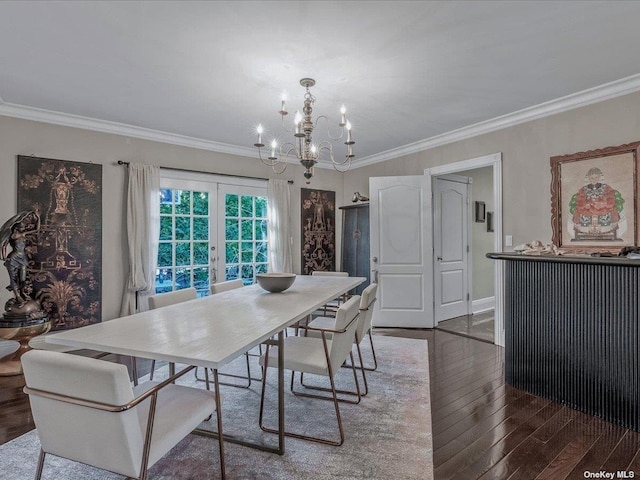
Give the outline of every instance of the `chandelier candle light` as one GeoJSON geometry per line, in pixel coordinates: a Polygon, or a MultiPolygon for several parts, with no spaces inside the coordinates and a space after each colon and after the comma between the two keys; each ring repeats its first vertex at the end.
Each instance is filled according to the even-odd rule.
{"type": "Polygon", "coordinates": [[[288,162],[281,157],[295,155],[305,169],[304,176],[308,185],[314,172],[314,167],[319,160],[330,159],[335,169],[341,172],[349,170],[353,157],[353,147],[355,143],[352,138],[351,125],[346,116],[346,109],[344,105],[340,108],[340,136],[334,137],[327,131],[328,140],[324,140],[316,145],[313,141],[312,135],[320,119],[328,120],[327,116],[318,116],[314,123],[312,116],[312,110],[316,99],[311,93],[309,88],[315,86],[315,80],[308,78],[303,78],[299,83],[307,89],[304,98],[303,115],[296,111],[293,128],[289,129],[285,126],[284,117],[289,114],[286,108],[286,99],[283,95],[279,112],[284,130],[289,133],[293,133],[295,140],[278,146],[277,140],[273,139],[270,145],[270,155],[265,159],[262,150],[265,146],[262,136],[264,131],[261,123],[257,128],[257,142],[253,145],[258,148],[259,157],[264,164],[272,167],[273,171],[281,175],[286,169],[288,162]],[[331,140],[341,140],[344,136],[346,129],[346,154],[343,161],[335,161],[331,140]]]}

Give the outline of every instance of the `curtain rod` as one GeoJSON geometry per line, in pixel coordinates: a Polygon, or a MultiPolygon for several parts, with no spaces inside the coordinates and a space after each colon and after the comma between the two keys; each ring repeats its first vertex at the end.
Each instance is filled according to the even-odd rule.
{"type": "MultiPolygon", "coordinates": [[[[161,167],[159,168],[164,169],[178,171],[192,173],[205,174],[209,174],[223,176],[239,178],[251,179],[260,180],[269,180],[268,178],[249,176],[220,173],[203,171],[187,169],[170,167],[161,167]]],[[[117,162],[118,165],[122,165],[129,166],[130,162],[119,160],[117,162]]],[[[288,180],[289,185],[295,182],[292,180],[288,180]]]]}

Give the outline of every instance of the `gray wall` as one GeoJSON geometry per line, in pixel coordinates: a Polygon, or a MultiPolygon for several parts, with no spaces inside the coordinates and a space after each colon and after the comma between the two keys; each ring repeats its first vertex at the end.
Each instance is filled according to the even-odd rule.
{"type": "Polygon", "coordinates": [[[475,213],[473,201],[485,201],[486,212],[494,212],[493,167],[488,167],[481,168],[456,173],[472,178],[472,220],[471,224],[472,250],[472,300],[478,300],[494,296],[493,269],[493,261],[485,257],[486,253],[494,250],[494,233],[487,232],[487,223],[475,223],[475,213]]]}
{"type": "MultiPolygon", "coordinates": [[[[126,169],[114,163],[120,160],[221,173],[251,176],[294,179],[295,183],[292,187],[294,252],[293,256],[295,271],[300,272],[300,187],[305,188],[302,168],[296,165],[289,165],[285,174],[281,176],[275,174],[257,158],[249,158],[218,153],[115,135],[0,116],[0,219],[2,223],[17,212],[17,155],[31,155],[48,158],[103,164],[103,306],[102,313],[104,321],[118,316],[125,277],[126,242],[123,216],[126,169]]],[[[310,187],[336,191],[336,206],[343,205],[343,176],[332,169],[317,169],[310,187]]],[[[0,267],[0,306],[4,304],[11,294],[3,288],[9,283],[6,269],[0,267]]],[[[341,223],[340,211],[336,211],[338,254],[341,223]]]]}
{"type": "Polygon", "coordinates": [[[640,140],[640,92],[572,110],[472,138],[409,155],[396,159],[351,170],[345,174],[344,185],[346,196],[355,191],[368,192],[369,176],[422,175],[425,168],[442,165],[495,153],[502,152],[503,180],[503,232],[514,236],[513,241],[515,245],[537,239],[547,242],[551,241],[552,232],[550,210],[550,157],[623,144],[640,140]]]}

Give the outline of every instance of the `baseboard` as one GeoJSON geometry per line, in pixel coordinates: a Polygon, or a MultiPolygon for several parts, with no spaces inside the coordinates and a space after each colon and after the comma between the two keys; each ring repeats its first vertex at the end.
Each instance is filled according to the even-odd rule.
{"type": "Polygon", "coordinates": [[[473,300],[472,303],[472,314],[476,314],[491,310],[495,308],[495,297],[488,297],[483,299],[473,300]]]}

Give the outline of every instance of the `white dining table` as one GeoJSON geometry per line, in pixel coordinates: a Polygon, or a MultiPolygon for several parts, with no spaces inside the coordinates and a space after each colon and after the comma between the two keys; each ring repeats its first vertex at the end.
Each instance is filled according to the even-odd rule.
{"type": "Polygon", "coordinates": [[[48,335],[45,342],[86,349],[212,369],[217,406],[217,432],[207,432],[219,439],[221,477],[225,479],[224,456],[224,440],[284,455],[284,402],[283,333],[286,328],[303,319],[329,301],[345,294],[365,281],[362,277],[310,276],[298,275],[293,285],[282,293],[268,293],[257,284],[92,325],[48,335]],[[271,339],[277,335],[279,348],[278,383],[279,426],[278,447],[271,447],[260,442],[223,434],[218,375],[219,369],[255,346],[271,339]]]}

